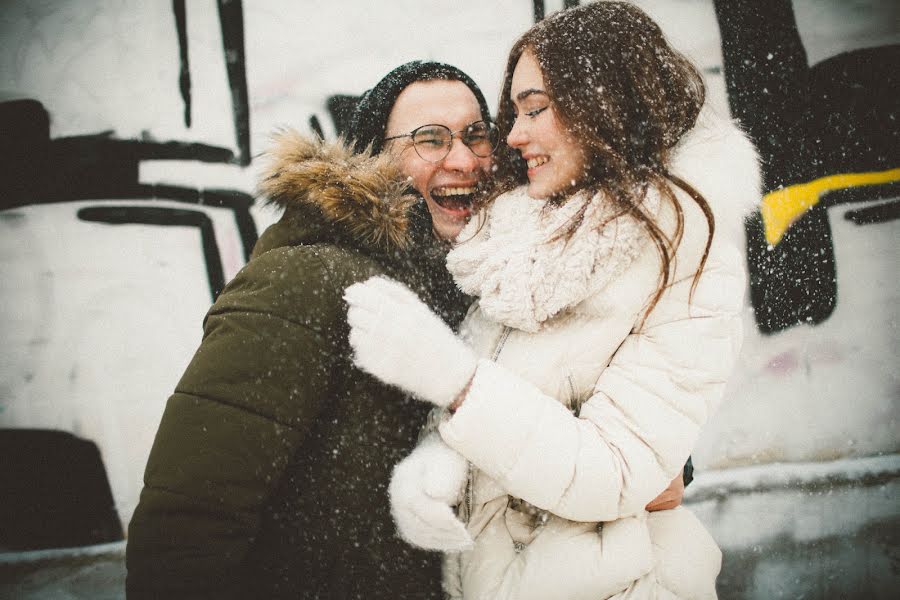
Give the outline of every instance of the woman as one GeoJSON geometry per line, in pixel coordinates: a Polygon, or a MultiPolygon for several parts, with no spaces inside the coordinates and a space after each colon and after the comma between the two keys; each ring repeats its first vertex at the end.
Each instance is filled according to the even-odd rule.
{"type": "Polygon", "coordinates": [[[678,473],[720,397],[739,350],[744,279],[742,217],[759,200],[759,175],[754,148],[733,124],[700,114],[705,92],[697,69],[667,44],[658,26],[637,8],[622,2],[597,2],[558,14],[535,25],[514,44],[508,60],[497,122],[510,148],[497,158],[497,184],[448,257],[448,267],[462,290],[477,297],[458,340],[406,288],[379,278],[346,290],[355,362],[378,378],[444,408],[437,431],[394,471],[391,506],[403,536],[422,546],[465,550],[447,557],[444,587],[453,598],[713,598],[721,556],[710,536],[686,508],[647,514],[643,507],[678,473]],[[462,499],[459,522],[448,519],[449,506],[462,499]]]}

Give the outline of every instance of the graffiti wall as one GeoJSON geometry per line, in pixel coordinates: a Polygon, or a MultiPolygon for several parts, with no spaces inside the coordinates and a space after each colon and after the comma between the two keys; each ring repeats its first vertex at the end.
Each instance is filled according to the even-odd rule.
{"type": "MultiPolygon", "coordinates": [[[[867,38],[865,47],[841,47],[840,53],[825,53],[817,63],[809,60],[807,46],[814,45],[815,35],[803,36],[803,17],[811,17],[787,0],[773,1],[759,6],[731,0],[714,1],[720,32],[729,107],[757,144],[764,165],[765,193],[760,212],[747,226],[747,253],[752,313],[743,364],[723,413],[711,430],[701,454],[713,464],[727,465],[752,461],[813,461],[896,452],[899,383],[895,367],[898,347],[897,302],[899,287],[895,273],[900,263],[900,248],[897,244],[900,182],[900,132],[898,108],[900,47],[895,39],[867,38]]],[[[853,23],[862,6],[833,3],[833,18],[853,23]]],[[[885,16],[898,16],[898,9],[885,7],[885,16]]]]}
{"type": "MultiPolygon", "coordinates": [[[[142,471],[162,408],[200,339],[202,317],[221,287],[242,267],[259,232],[279,216],[253,202],[257,158],[275,127],[290,126],[332,138],[341,130],[347,104],[397,64],[420,57],[455,63],[480,83],[494,109],[506,53],[516,36],[542,15],[574,3],[533,0],[430,2],[353,3],[219,0],[40,2],[10,0],[0,18],[0,306],[0,429],[53,430],[95,443],[108,480],[114,511],[127,524],[140,492],[142,471]]],[[[659,21],[671,39],[697,62],[707,80],[711,105],[740,119],[761,150],[767,189],[761,212],[747,227],[747,259],[751,275],[742,361],[721,410],[706,431],[693,459],[700,471],[782,462],[818,462],[898,453],[898,375],[898,222],[900,55],[899,10],[889,1],[821,2],[809,0],[751,3],[728,0],[636,1],[659,21]]]]}

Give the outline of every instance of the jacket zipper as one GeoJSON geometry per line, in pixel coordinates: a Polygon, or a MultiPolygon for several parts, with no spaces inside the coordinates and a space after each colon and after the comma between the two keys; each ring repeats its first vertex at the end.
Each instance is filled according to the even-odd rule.
{"type": "MultiPolygon", "coordinates": [[[[465,496],[466,512],[466,525],[470,521],[473,509],[474,468],[472,463],[468,463],[467,483],[465,496]]],[[[506,342],[512,331],[512,327],[504,326],[503,330],[495,348],[491,356],[491,361],[496,362],[506,342]]]]}
{"type": "Polygon", "coordinates": [[[576,390],[573,378],[571,374],[568,374],[567,377],[571,399],[570,406],[571,406],[571,410],[577,418],[580,414],[581,404],[577,396],[576,390]]]}
{"type": "Polygon", "coordinates": [[[493,353],[491,359],[492,361],[496,362],[498,357],[510,334],[511,334],[512,328],[508,326],[504,326],[502,333],[493,353]]]}
{"type": "Polygon", "coordinates": [[[473,507],[473,495],[474,473],[474,469],[472,463],[468,461],[467,466],[467,481],[465,497],[466,511],[466,526],[470,523],[473,507]]]}

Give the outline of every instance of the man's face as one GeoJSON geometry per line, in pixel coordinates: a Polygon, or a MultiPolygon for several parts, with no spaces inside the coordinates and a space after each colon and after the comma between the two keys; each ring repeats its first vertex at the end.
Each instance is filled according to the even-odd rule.
{"type": "MultiPolygon", "coordinates": [[[[435,232],[443,239],[455,239],[471,215],[471,203],[475,185],[488,171],[491,165],[491,157],[481,158],[472,153],[455,135],[448,155],[439,162],[427,162],[417,154],[409,137],[389,141],[386,148],[396,159],[403,174],[409,177],[412,185],[424,198],[432,217],[435,232]]],[[[389,116],[385,138],[405,134],[423,125],[435,124],[447,126],[454,133],[483,118],[477,100],[467,85],[457,81],[434,80],[412,83],[399,95],[389,116]]]]}

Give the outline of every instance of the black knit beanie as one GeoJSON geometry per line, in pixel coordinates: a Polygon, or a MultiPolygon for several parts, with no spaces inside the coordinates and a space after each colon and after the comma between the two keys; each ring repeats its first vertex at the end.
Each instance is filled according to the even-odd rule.
{"type": "Polygon", "coordinates": [[[354,152],[362,152],[371,144],[373,154],[377,154],[383,149],[384,139],[388,118],[397,98],[404,89],[411,84],[420,81],[440,80],[459,81],[465,84],[474,94],[479,104],[483,120],[490,121],[490,114],[484,97],[480,89],[470,77],[454,66],[437,62],[413,61],[399,66],[390,72],[371,89],[363,94],[352,115],[347,134],[347,139],[353,141],[354,152]]]}

